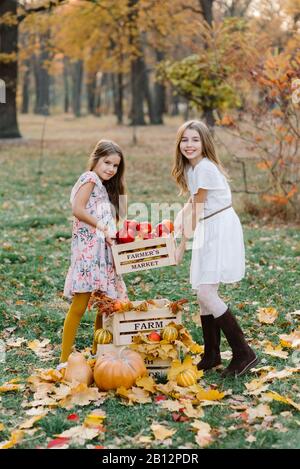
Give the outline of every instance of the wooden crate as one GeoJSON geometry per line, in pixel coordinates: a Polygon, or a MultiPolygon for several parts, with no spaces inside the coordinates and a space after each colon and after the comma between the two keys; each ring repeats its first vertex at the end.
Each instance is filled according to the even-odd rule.
{"type": "Polygon", "coordinates": [[[129,243],[113,245],[112,251],[116,270],[118,274],[121,274],[151,269],[172,265],[176,265],[175,258],[175,241],[172,235],[171,237],[162,237],[144,240],[140,240],[129,243]]]}
{"type": "MultiPolygon", "coordinates": [[[[131,343],[134,336],[139,333],[148,333],[153,330],[159,331],[172,321],[180,325],[181,321],[181,310],[175,314],[169,309],[168,305],[170,302],[166,299],[158,299],[153,301],[157,304],[154,306],[149,305],[149,310],[144,312],[142,311],[130,311],[122,313],[113,314],[112,325],[113,343],[116,345],[126,345],[131,343]]],[[[142,301],[135,301],[132,303],[136,306],[142,303],[142,301]]],[[[108,324],[103,327],[107,328],[108,324]]]]}
{"type": "MultiPolygon", "coordinates": [[[[148,371],[149,375],[154,377],[159,376],[166,376],[169,369],[171,365],[171,360],[165,360],[157,359],[151,360],[145,359],[145,365],[148,371]]],[[[104,355],[109,352],[118,350],[123,346],[117,346],[113,344],[98,344],[97,348],[97,352],[96,356],[99,357],[104,355]]]]}
{"type": "Polygon", "coordinates": [[[151,360],[145,359],[145,364],[149,374],[150,375],[154,377],[161,376],[166,376],[171,365],[172,360],[170,359],[166,360],[156,359],[151,360]]]}

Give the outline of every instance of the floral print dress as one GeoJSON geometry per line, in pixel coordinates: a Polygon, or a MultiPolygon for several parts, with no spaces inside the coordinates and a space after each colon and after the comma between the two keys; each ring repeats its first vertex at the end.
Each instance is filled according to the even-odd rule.
{"type": "MultiPolygon", "coordinates": [[[[127,299],[126,286],[121,276],[116,274],[114,266],[111,247],[107,244],[103,233],[90,225],[74,217],[72,234],[71,255],[71,264],[69,268],[65,282],[64,291],[65,298],[71,298],[74,293],[92,292],[100,290],[112,298],[116,298],[127,299]]],[[[82,174],[74,186],[71,193],[70,202],[72,203],[79,189],[86,183],[91,182],[95,184],[86,207],[87,212],[95,217],[104,224],[108,224],[112,232],[116,229],[114,220],[111,209],[111,204],[105,187],[96,173],[91,170],[82,174]]]]}

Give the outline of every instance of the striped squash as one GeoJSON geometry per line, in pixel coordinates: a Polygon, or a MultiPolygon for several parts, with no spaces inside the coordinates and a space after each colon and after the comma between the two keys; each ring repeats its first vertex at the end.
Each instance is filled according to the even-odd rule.
{"type": "Polygon", "coordinates": [[[184,387],[190,386],[197,383],[197,376],[195,371],[191,369],[186,369],[178,373],[178,374],[176,378],[177,382],[178,385],[184,387]]]}
{"type": "Polygon", "coordinates": [[[162,338],[167,341],[170,342],[171,342],[177,339],[178,335],[178,332],[176,327],[171,325],[165,327],[162,332],[162,338]]]}
{"type": "Polygon", "coordinates": [[[110,331],[106,329],[100,328],[101,329],[97,329],[94,334],[94,339],[97,344],[108,344],[112,342],[113,337],[110,331]]]}

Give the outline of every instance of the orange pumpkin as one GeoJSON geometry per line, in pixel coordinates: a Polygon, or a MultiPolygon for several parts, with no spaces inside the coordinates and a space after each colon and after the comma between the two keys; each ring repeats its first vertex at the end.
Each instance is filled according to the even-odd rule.
{"type": "Polygon", "coordinates": [[[145,375],[147,371],[143,359],[140,354],[132,350],[123,347],[119,350],[110,352],[98,358],[95,365],[94,372],[94,380],[100,390],[106,391],[112,389],[116,389],[121,386],[129,388],[134,384],[137,378],[145,375]]]}
{"type": "Polygon", "coordinates": [[[87,362],[83,354],[74,350],[69,356],[66,369],[65,368],[64,380],[70,382],[75,381],[89,385],[93,383],[93,375],[92,370],[90,366],[87,362]]]}

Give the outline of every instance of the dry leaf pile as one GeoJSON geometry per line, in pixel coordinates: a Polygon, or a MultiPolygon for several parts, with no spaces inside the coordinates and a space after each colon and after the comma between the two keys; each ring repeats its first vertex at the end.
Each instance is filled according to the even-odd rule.
{"type": "MultiPolygon", "coordinates": [[[[15,378],[0,385],[0,393],[22,393],[23,399],[21,406],[23,418],[12,422],[12,428],[8,428],[0,421],[0,432],[9,434],[8,438],[0,442],[0,449],[12,448],[23,442],[31,441],[45,433],[40,425],[44,418],[62,408],[69,412],[73,410],[66,419],[75,425],[62,432],[45,438],[45,448],[66,448],[78,445],[88,448],[102,448],[108,424],[105,412],[101,407],[104,401],[116,395],[124,406],[147,404],[159,406],[161,415],[171,415],[174,426],[168,421],[154,419],[140,434],[134,436],[124,435],[122,442],[126,441],[129,446],[138,442],[140,446],[148,448],[162,444],[166,447],[172,444],[172,438],[176,438],[178,428],[175,424],[184,424],[186,429],[194,435],[194,445],[205,447],[225,437],[232,431],[246,430],[245,440],[250,444],[256,441],[255,431],[275,429],[283,433],[287,431],[284,425],[284,418],[300,410],[300,403],[287,392],[279,393],[273,389],[273,383],[295,376],[300,370],[300,365],[296,360],[300,344],[300,332],[298,327],[288,334],[279,335],[280,344],[276,344],[264,339],[256,343],[264,354],[280,360],[283,365],[290,357],[295,357],[295,366],[287,366],[279,370],[272,366],[263,366],[252,369],[248,376],[243,393],[235,396],[230,389],[219,388],[213,384],[206,386],[204,371],[198,371],[197,366],[203,347],[195,343],[187,330],[181,325],[171,324],[178,330],[178,338],[171,343],[164,340],[152,343],[144,334],[139,334],[131,346],[148,359],[167,359],[171,361],[166,384],[158,383],[153,377],[147,376],[138,379],[133,387],[129,389],[121,387],[114,392],[100,392],[95,385],[89,386],[75,382],[64,382],[63,372],[52,369],[39,369],[25,380],[15,378]],[[232,422],[230,426],[211,426],[206,420],[206,406],[220,406],[233,411],[224,417],[232,422]],[[178,386],[177,377],[183,370],[190,370],[196,378],[196,382],[189,386],[178,386]],[[275,400],[289,407],[278,415],[272,415],[272,404],[275,400]],[[89,413],[82,418],[80,416],[81,409],[88,406],[89,413]],[[178,350],[185,357],[180,360],[178,350]]],[[[53,349],[46,338],[29,342],[22,338],[9,338],[7,342],[8,347],[17,347],[26,346],[43,359],[45,351],[53,349]]],[[[260,315],[266,327],[278,318],[272,308],[261,308],[260,315]]],[[[116,436],[114,443],[117,447],[120,442],[116,436]]],[[[92,368],[96,360],[89,360],[92,368]]]]}

